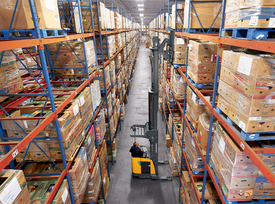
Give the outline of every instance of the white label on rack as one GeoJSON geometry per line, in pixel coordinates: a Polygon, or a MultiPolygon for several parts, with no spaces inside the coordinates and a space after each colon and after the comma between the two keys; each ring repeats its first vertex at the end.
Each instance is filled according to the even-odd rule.
{"type": "Polygon", "coordinates": [[[46,133],[46,137],[49,137],[49,133],[46,133]]]}
{"type": "Polygon", "coordinates": [[[184,39],[180,38],[177,38],[177,44],[185,44],[184,39]]]}
{"type": "Polygon", "coordinates": [[[16,149],[12,154],[13,158],[15,158],[18,154],[18,150],[16,149]]]}
{"type": "Polygon", "coordinates": [[[50,10],[55,11],[55,1],[53,0],[46,0],[45,3],[45,7],[50,10]]]}
{"type": "Polygon", "coordinates": [[[74,69],[71,69],[72,74],[74,74],[74,69]]]}
{"type": "Polygon", "coordinates": [[[88,145],[92,144],[91,143],[91,137],[89,137],[88,140],[88,145]]]}
{"type": "Polygon", "coordinates": [[[251,16],[251,18],[249,24],[249,25],[253,26],[257,26],[258,22],[258,16],[251,16]]]}
{"type": "Polygon", "coordinates": [[[260,117],[249,117],[249,121],[261,121],[262,118],[260,117]]]}
{"type": "Polygon", "coordinates": [[[80,99],[80,106],[83,106],[85,102],[84,96],[83,95],[80,99]]]}
{"type": "Polygon", "coordinates": [[[28,128],[28,126],[27,121],[24,120],[23,122],[26,129],[28,128]]]}
{"type": "Polygon", "coordinates": [[[63,204],[64,202],[65,204],[68,196],[68,190],[66,186],[64,190],[64,191],[61,197],[62,197],[63,204]]]}
{"type": "Polygon", "coordinates": [[[195,148],[195,144],[193,138],[192,140],[192,144],[195,148]]]}
{"type": "Polygon", "coordinates": [[[244,144],[241,142],[240,145],[240,146],[244,151],[245,147],[244,144]]]}
{"type": "MultiPolygon", "coordinates": [[[[205,105],[205,104],[200,98],[199,103],[199,105],[205,105]]],[[[210,102],[210,96],[204,96],[206,100],[210,102]]]]}
{"type": "Polygon", "coordinates": [[[191,94],[193,102],[196,103],[196,95],[193,91],[191,94]]]}
{"type": "Polygon", "coordinates": [[[225,148],[225,142],[223,138],[221,136],[219,143],[219,148],[223,155],[225,148]]]}
{"type": "Polygon", "coordinates": [[[0,202],[3,204],[12,204],[17,197],[20,193],[21,192],[21,188],[17,180],[17,178],[13,178],[5,187],[3,191],[1,192],[0,197],[0,202]]]}
{"type": "Polygon", "coordinates": [[[73,112],[75,117],[79,112],[79,107],[80,106],[76,105],[73,107],[73,112]]]}
{"type": "Polygon", "coordinates": [[[253,58],[242,56],[241,56],[239,60],[238,69],[237,71],[241,73],[249,76],[250,74],[251,69],[252,65],[253,58]]]}
{"type": "Polygon", "coordinates": [[[270,18],[269,21],[269,23],[268,27],[275,28],[275,18],[270,18]]]}
{"type": "Polygon", "coordinates": [[[240,120],[239,125],[239,127],[243,130],[245,130],[246,124],[240,120]]]}

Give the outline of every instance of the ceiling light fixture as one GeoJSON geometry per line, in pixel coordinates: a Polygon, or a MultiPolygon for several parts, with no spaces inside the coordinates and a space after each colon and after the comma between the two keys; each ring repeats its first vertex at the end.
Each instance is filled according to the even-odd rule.
{"type": "Polygon", "coordinates": [[[139,4],[136,6],[141,7],[145,6],[143,5],[145,4],[139,4]]]}
{"type": "Polygon", "coordinates": [[[139,8],[139,11],[144,11],[144,9],[143,8],[139,8]]]}
{"type": "Polygon", "coordinates": [[[143,14],[139,14],[140,17],[143,17],[145,15],[143,14]]]}

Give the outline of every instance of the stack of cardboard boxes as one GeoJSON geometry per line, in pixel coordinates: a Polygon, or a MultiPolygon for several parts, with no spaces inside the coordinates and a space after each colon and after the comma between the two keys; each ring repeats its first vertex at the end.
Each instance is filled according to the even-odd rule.
{"type": "Polygon", "coordinates": [[[97,202],[98,195],[100,190],[101,179],[100,170],[100,166],[99,159],[96,159],[95,165],[93,169],[89,178],[88,182],[84,196],[82,203],[88,203],[97,202]]]}
{"type": "Polygon", "coordinates": [[[218,106],[240,129],[247,133],[264,132],[270,132],[274,131],[274,107],[273,99],[275,98],[273,89],[275,80],[273,68],[275,63],[274,57],[272,55],[248,54],[241,52],[223,51],[223,56],[220,79],[218,92],[219,94],[218,106]]]}
{"type": "Polygon", "coordinates": [[[224,27],[227,28],[274,28],[275,26],[272,22],[273,11],[275,10],[275,1],[271,0],[255,0],[251,1],[247,0],[241,1],[234,0],[230,0],[226,2],[226,8],[225,23],[224,27]]]}
{"type": "MultiPolygon", "coordinates": [[[[83,41],[67,41],[69,42],[54,43],[48,45],[51,63],[52,68],[54,68],[54,73],[60,76],[75,77],[86,77],[85,68],[85,59],[83,45],[83,41]],[[73,68],[83,68],[81,69],[71,69],[73,68]],[[63,69],[57,69],[61,67],[63,69]]],[[[96,60],[93,39],[84,43],[86,54],[87,64],[89,75],[95,70],[96,60]]]]}
{"type": "MultiPolygon", "coordinates": [[[[273,186],[269,181],[262,173],[261,171],[258,171],[258,175],[257,175],[255,184],[253,192],[253,199],[267,199],[267,200],[275,198],[275,190],[273,186]]],[[[268,166],[273,173],[275,173],[275,154],[269,153],[271,154],[262,154],[261,157],[262,161],[268,166]]],[[[259,147],[264,148],[274,148],[275,146],[274,141],[270,140],[272,141],[259,141],[259,147]]]]}
{"type": "Polygon", "coordinates": [[[1,202],[17,203],[24,204],[30,204],[31,202],[30,198],[30,194],[28,190],[27,183],[22,170],[9,170],[5,169],[0,172],[1,186],[0,185],[1,190],[0,192],[1,198],[1,202]]]}
{"type": "Polygon", "coordinates": [[[105,115],[103,111],[101,110],[97,117],[95,121],[95,126],[97,141],[99,143],[101,143],[103,139],[106,132],[105,121],[105,115]]]}
{"type": "Polygon", "coordinates": [[[186,47],[187,49],[186,44],[186,40],[183,38],[181,38],[175,37],[174,51],[174,55],[173,64],[177,64],[184,65],[186,64],[186,50],[187,52],[186,47]]]}
{"type": "MultiPolygon", "coordinates": [[[[185,149],[188,162],[193,173],[193,174],[197,174],[202,173],[205,169],[205,167],[202,159],[200,154],[190,133],[188,128],[186,128],[184,132],[185,136],[185,149]]],[[[204,151],[201,152],[205,155],[206,152],[204,151]]]]}
{"type": "MultiPolygon", "coordinates": [[[[210,119],[211,116],[207,110],[206,112],[205,112],[199,116],[198,129],[197,134],[195,134],[195,139],[196,137],[197,142],[202,150],[207,151],[207,146],[209,133],[210,119]]],[[[215,124],[216,118],[214,118],[213,121],[214,125],[212,127],[212,135],[213,135],[215,128],[215,124]]],[[[211,138],[213,141],[213,136],[211,138]]],[[[212,140],[210,144],[212,145],[212,140]]],[[[211,151],[211,147],[210,145],[210,149],[211,151]]]]}
{"type": "MultiPolygon", "coordinates": [[[[58,121],[66,157],[67,161],[71,161],[73,155],[78,145],[83,138],[82,132],[83,128],[82,120],[79,112],[79,108],[78,103],[73,102],[65,107],[63,111],[58,115],[58,121]]],[[[41,150],[41,149],[48,154],[48,156],[54,160],[62,159],[60,152],[60,147],[57,139],[49,139],[45,140],[41,140],[36,142],[42,148],[40,149],[33,143],[30,145],[28,153],[26,156],[26,160],[43,161],[49,161],[49,159],[41,150]]],[[[2,121],[3,128],[6,132],[6,137],[11,138],[18,138],[19,133],[23,137],[25,136],[24,132],[12,121],[2,121]]],[[[41,110],[34,111],[30,109],[11,110],[10,115],[13,117],[20,117],[24,118],[29,117],[39,117],[41,113],[41,110]]],[[[53,122],[51,122],[40,132],[39,137],[57,137],[55,126],[53,122]]],[[[33,120],[18,121],[18,124],[28,133],[32,131],[36,126],[39,120],[35,119],[33,120]]],[[[19,161],[22,160],[25,154],[25,149],[15,158],[19,161]]],[[[43,117],[47,117],[48,115],[52,113],[50,109],[45,109],[43,113],[43,117]]]]}
{"type": "Polygon", "coordinates": [[[214,76],[216,64],[217,44],[210,42],[202,42],[190,40],[188,45],[189,49],[188,66],[187,72],[188,76],[192,78],[196,83],[213,83],[214,81],[214,76]]]}
{"type": "Polygon", "coordinates": [[[185,83],[185,81],[183,77],[179,74],[178,74],[176,70],[172,67],[171,82],[172,88],[175,95],[176,99],[180,100],[184,99],[185,83]]]}
{"type": "Polygon", "coordinates": [[[258,173],[258,169],[253,162],[243,151],[229,136],[225,131],[222,126],[218,123],[214,136],[212,147],[211,157],[211,161],[214,167],[215,172],[220,181],[220,185],[223,192],[227,200],[232,201],[251,201],[253,197],[253,191],[258,173]]]}
{"type": "Polygon", "coordinates": [[[99,73],[100,87],[101,91],[105,91],[105,87],[107,91],[108,90],[111,84],[109,70],[109,66],[108,64],[105,68],[104,66],[104,72],[102,67],[99,67],[99,73]],[[105,80],[104,78],[105,75],[105,80]]]}
{"type": "MultiPolygon", "coordinates": [[[[27,182],[28,191],[29,195],[25,194],[24,199],[23,197],[24,200],[18,203],[45,203],[57,181],[57,179],[52,179],[50,180],[41,180],[31,181],[27,182]],[[31,202],[28,202],[29,198],[31,199],[31,202]]],[[[66,179],[64,179],[59,188],[55,196],[52,201],[54,203],[60,203],[69,204],[71,203],[71,199],[70,197],[68,183],[66,179]]],[[[22,191],[21,195],[24,192],[22,191]]]]}
{"type": "MultiPolygon", "coordinates": [[[[0,65],[0,93],[3,94],[12,94],[19,91],[23,89],[23,84],[19,71],[17,64],[16,58],[14,54],[10,51],[6,51],[3,53],[4,52],[0,52],[1,56],[3,55],[3,57],[2,61],[0,65]]],[[[0,101],[2,101],[8,98],[9,97],[0,97],[0,101]]]]}
{"type": "MultiPolygon", "coordinates": [[[[113,161],[116,161],[117,149],[116,139],[115,137],[112,143],[112,149],[113,157],[113,161]]],[[[110,143],[107,143],[108,158],[109,161],[112,161],[111,152],[111,150],[110,143]]]]}
{"type": "MultiPolygon", "coordinates": [[[[195,131],[199,130],[198,129],[198,126],[199,116],[204,113],[207,109],[206,105],[204,103],[193,91],[188,85],[187,87],[187,92],[186,90],[187,97],[186,116],[189,121],[192,125],[195,131]]],[[[209,102],[210,100],[211,102],[212,98],[210,94],[206,94],[205,97],[209,102]]]]}
{"type": "Polygon", "coordinates": [[[105,171],[108,160],[107,155],[107,147],[106,142],[104,139],[101,145],[101,147],[99,151],[100,162],[101,172],[104,172],[105,171]]]}
{"type": "Polygon", "coordinates": [[[82,202],[86,188],[88,180],[90,176],[88,168],[89,166],[87,159],[85,147],[81,147],[70,169],[68,175],[69,173],[70,180],[72,187],[74,199],[74,202],[79,204],[82,202]]]}
{"type": "Polygon", "coordinates": [[[187,29],[188,27],[188,21],[190,21],[190,28],[193,29],[200,29],[204,28],[204,29],[212,27],[213,28],[219,29],[220,25],[220,21],[221,17],[220,10],[222,6],[222,2],[208,3],[194,3],[189,7],[189,6],[191,0],[186,0],[185,2],[184,17],[184,28],[187,29]],[[191,9],[190,13],[192,14],[189,16],[189,8],[190,8],[191,9]]]}
{"type": "Polygon", "coordinates": [[[95,130],[93,124],[89,131],[86,138],[85,139],[82,144],[82,147],[84,147],[86,152],[87,157],[87,161],[89,165],[89,170],[91,166],[95,158],[94,159],[96,150],[95,141],[95,130]]]}
{"type": "Polygon", "coordinates": [[[115,54],[116,50],[116,36],[114,35],[109,35],[107,36],[108,50],[109,58],[113,56],[115,54]]]}
{"type": "Polygon", "coordinates": [[[177,11],[176,8],[176,4],[172,5],[172,14],[171,18],[172,22],[171,21],[172,25],[171,25],[173,29],[175,29],[182,30],[184,25],[185,20],[184,17],[184,6],[186,5],[182,4],[177,4],[177,11]],[[176,17],[177,14],[177,19],[176,17]],[[176,24],[176,28],[175,26],[176,24]]]}
{"type": "Polygon", "coordinates": [[[174,147],[170,147],[170,153],[169,164],[171,172],[173,177],[175,177],[179,176],[178,168],[177,163],[175,156],[175,154],[173,148],[174,147]]]}
{"type": "MultiPolygon", "coordinates": [[[[3,1],[2,4],[3,6],[0,7],[0,13],[2,14],[0,18],[0,30],[9,29],[10,23],[13,18],[13,22],[10,28],[15,30],[22,29],[34,29],[34,26],[32,18],[32,13],[29,5],[27,2],[17,4],[16,0],[12,0],[10,1],[3,1]],[[16,5],[17,5],[16,10],[21,12],[17,12],[13,15],[16,5]]],[[[50,5],[46,0],[38,0],[35,2],[35,6],[37,17],[39,20],[38,24],[40,29],[61,29],[60,24],[60,19],[58,9],[57,0],[53,0],[50,5]]]]}

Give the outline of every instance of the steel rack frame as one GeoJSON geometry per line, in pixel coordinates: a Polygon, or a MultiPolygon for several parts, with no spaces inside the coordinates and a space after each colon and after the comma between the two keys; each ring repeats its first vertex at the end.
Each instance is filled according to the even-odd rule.
{"type": "MultiPolygon", "coordinates": [[[[185,97],[187,85],[192,88],[192,89],[197,95],[205,104],[209,109],[211,113],[210,123],[210,127],[211,131],[209,133],[208,139],[207,154],[207,158],[204,158],[196,141],[197,140],[193,140],[203,159],[205,165],[205,169],[203,177],[204,179],[204,185],[206,181],[206,177],[210,176],[211,179],[214,184],[222,203],[226,203],[226,201],[214,175],[214,173],[209,163],[209,156],[211,139],[212,131],[213,118],[216,117],[221,124],[231,136],[234,141],[239,145],[255,164],[261,171],[264,175],[270,182],[275,187],[275,175],[270,170],[257,155],[257,153],[275,153],[275,148],[269,148],[263,149],[259,148],[255,149],[250,147],[221,117],[217,112],[215,108],[215,103],[213,103],[217,94],[217,80],[219,67],[219,63],[217,63],[216,67],[214,89],[207,92],[209,93],[213,93],[214,99],[212,99],[212,103],[207,100],[204,96],[202,91],[193,86],[188,80],[186,74],[185,69],[179,69],[180,75],[184,78],[186,82],[185,89],[185,97]]],[[[226,0],[223,0],[222,3],[220,32],[219,34],[199,33],[201,34],[193,33],[176,32],[174,36],[185,38],[189,41],[189,39],[205,40],[217,43],[219,48],[220,48],[222,44],[262,51],[266,52],[275,53],[275,41],[259,41],[242,39],[238,39],[223,37],[221,37],[221,31],[223,27],[223,21],[225,14],[225,8],[226,0]]],[[[197,199],[203,204],[205,197],[205,184],[203,187],[203,193],[202,197],[196,195],[197,199]]],[[[183,129],[185,123],[191,134],[193,131],[187,120],[187,119],[184,115],[183,125],[183,129]]],[[[151,31],[167,34],[169,34],[169,31],[151,29],[151,31]]],[[[180,108],[181,112],[185,113],[185,101],[183,108],[180,108]]],[[[186,154],[181,155],[186,159],[186,154]]],[[[184,145],[183,140],[180,144],[184,145]]],[[[180,187],[182,188],[182,183],[180,183],[180,187]]],[[[182,139],[184,135],[184,128],[183,133],[182,139]]],[[[182,146],[182,150],[185,148],[182,146]]],[[[169,112],[172,114],[172,111],[169,112]]],[[[191,178],[192,183],[194,184],[191,178]]],[[[186,67],[187,70],[187,64],[186,67]]]]}

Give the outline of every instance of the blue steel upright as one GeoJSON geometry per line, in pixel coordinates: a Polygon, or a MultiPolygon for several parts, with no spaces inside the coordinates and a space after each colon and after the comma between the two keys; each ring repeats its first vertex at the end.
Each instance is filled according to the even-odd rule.
{"type": "MultiPolygon", "coordinates": [[[[220,63],[220,58],[219,51],[220,45],[218,45],[219,47],[217,51],[216,67],[214,79],[214,85],[212,101],[212,108],[215,108],[215,104],[218,86],[218,78],[220,66],[219,61],[220,63]]],[[[206,157],[206,164],[209,165],[209,158],[210,150],[212,135],[212,130],[214,117],[215,116],[211,115],[210,120],[209,130],[207,146],[206,157]]],[[[222,17],[220,22],[219,37],[221,37],[223,27],[224,27],[225,10],[226,4],[226,0],[223,0],[222,3],[222,17]]],[[[205,186],[207,178],[207,170],[205,169],[204,173],[203,188],[202,195],[201,204],[203,204],[205,193],[205,186]]]]}
{"type": "MultiPolygon", "coordinates": [[[[47,65],[43,46],[39,46],[38,49],[43,75],[47,85],[48,95],[51,103],[51,107],[53,112],[56,111],[55,106],[52,90],[51,85],[50,79],[48,73],[47,65]]],[[[54,121],[55,127],[57,134],[58,139],[61,152],[62,160],[64,168],[67,168],[67,164],[62,140],[59,126],[58,121],[56,118],[54,121]]],[[[40,34],[38,22],[37,15],[35,8],[34,0],[29,0],[29,4],[30,6],[34,24],[35,30],[39,39],[41,38],[41,34],[40,34]]],[[[69,192],[72,204],[74,204],[74,200],[72,188],[69,175],[66,175],[66,177],[68,184],[69,188],[69,192]]]]}

